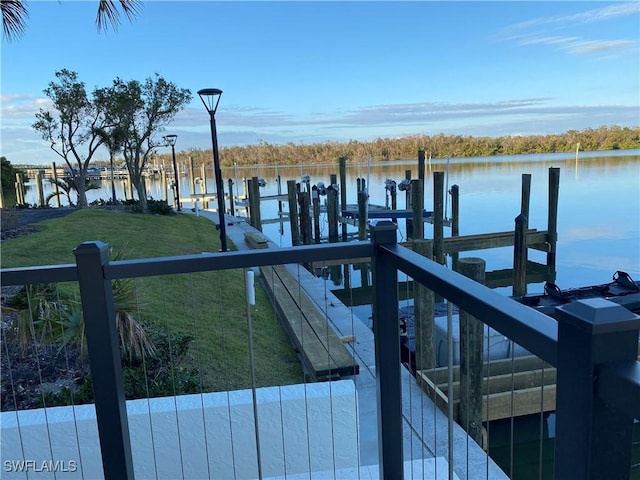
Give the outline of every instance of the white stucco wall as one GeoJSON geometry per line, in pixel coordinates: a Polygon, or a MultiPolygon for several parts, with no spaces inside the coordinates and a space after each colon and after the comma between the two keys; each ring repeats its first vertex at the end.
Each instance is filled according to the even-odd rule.
{"type": "MultiPolygon", "coordinates": [[[[163,479],[190,478],[249,479],[258,477],[252,398],[250,390],[127,401],[127,407],[136,479],[158,478],[163,479]]],[[[351,380],[258,389],[257,394],[262,467],[265,477],[357,467],[358,461],[358,431],[356,390],[351,380]]],[[[16,472],[17,462],[28,460],[28,479],[55,478],[49,470],[56,469],[55,479],[102,478],[102,467],[94,405],[73,406],[1,413],[0,476],[4,479],[27,479],[26,471],[16,472]]]]}

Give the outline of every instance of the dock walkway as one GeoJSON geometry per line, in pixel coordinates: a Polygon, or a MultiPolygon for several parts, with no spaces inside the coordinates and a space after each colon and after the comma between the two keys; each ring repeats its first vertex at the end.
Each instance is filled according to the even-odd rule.
{"type": "MultiPolygon", "coordinates": [[[[291,264],[286,267],[325,318],[329,320],[337,335],[341,337],[354,336],[355,340],[348,347],[360,367],[359,374],[350,377],[354,382],[358,397],[359,436],[360,452],[359,465],[379,465],[378,448],[375,356],[373,332],[362,322],[328,289],[325,280],[316,277],[299,265],[291,264]]],[[[426,475],[427,469],[420,470],[420,460],[431,463],[434,458],[442,457],[440,461],[445,463],[449,453],[448,442],[448,419],[423,391],[417,381],[406,369],[402,368],[402,392],[404,428],[404,450],[405,460],[412,461],[408,478],[422,478],[422,470],[426,475]]],[[[480,477],[495,480],[509,479],[508,477],[481,448],[467,434],[458,424],[453,423],[453,454],[455,475],[462,480],[480,477]]],[[[260,233],[242,219],[227,215],[227,236],[239,250],[251,249],[245,242],[245,232],[260,233]]],[[[217,223],[219,214],[201,210],[199,214],[217,223]]],[[[269,240],[269,248],[279,248],[275,243],[269,240]]],[[[438,477],[446,478],[447,471],[438,473],[438,477]]]]}

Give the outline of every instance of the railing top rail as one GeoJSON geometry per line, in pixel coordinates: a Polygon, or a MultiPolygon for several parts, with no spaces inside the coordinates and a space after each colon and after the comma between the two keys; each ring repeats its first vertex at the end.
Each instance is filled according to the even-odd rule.
{"type": "Polygon", "coordinates": [[[390,244],[378,246],[386,254],[393,256],[397,268],[442,296],[490,326],[526,348],[553,366],[557,365],[557,321],[494,291],[466,277],[399,245],[390,244]]]}
{"type": "Polygon", "coordinates": [[[0,282],[3,286],[16,285],[25,285],[37,283],[48,283],[73,282],[78,280],[77,268],[75,264],[62,264],[60,265],[55,265],[28,267],[24,267],[0,269],[0,282]]]}

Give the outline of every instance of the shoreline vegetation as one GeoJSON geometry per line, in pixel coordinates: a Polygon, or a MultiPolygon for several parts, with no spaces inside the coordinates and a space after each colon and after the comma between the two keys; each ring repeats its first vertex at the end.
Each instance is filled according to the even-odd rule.
{"type": "MultiPolygon", "coordinates": [[[[222,167],[254,165],[288,165],[333,163],[340,157],[346,157],[348,161],[357,161],[371,155],[372,161],[391,161],[414,158],[419,150],[424,150],[427,157],[435,158],[460,157],[482,157],[486,156],[551,153],[581,151],[602,151],[640,149],[640,126],[632,127],[622,127],[613,125],[581,130],[570,130],[561,134],[519,136],[481,137],[439,134],[431,136],[422,134],[393,138],[377,138],[371,141],[326,142],[307,144],[272,144],[262,141],[253,145],[225,147],[220,148],[220,158],[222,167]]],[[[185,159],[191,157],[196,165],[211,163],[212,150],[190,149],[185,151],[176,152],[176,156],[185,159]]],[[[156,160],[171,160],[171,154],[156,154],[156,160]]]]}

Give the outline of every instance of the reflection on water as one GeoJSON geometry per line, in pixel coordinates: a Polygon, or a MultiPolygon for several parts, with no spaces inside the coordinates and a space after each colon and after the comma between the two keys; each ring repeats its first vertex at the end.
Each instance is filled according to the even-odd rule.
{"type": "MultiPolygon", "coordinates": [[[[547,229],[548,168],[561,167],[558,220],[557,283],[561,289],[608,282],[616,270],[625,270],[634,278],[640,278],[640,151],[581,153],[577,163],[573,153],[453,159],[447,164],[446,159],[426,161],[425,207],[431,211],[433,204],[432,171],[448,171],[447,186],[458,184],[460,193],[460,235],[512,230],[520,208],[521,178],[523,173],[531,174],[531,201],[529,226],[541,230],[547,229]]],[[[339,174],[337,162],[333,165],[293,166],[289,167],[261,166],[222,169],[226,188],[229,177],[237,182],[235,188],[242,194],[242,177],[261,176],[268,182],[261,190],[262,195],[277,194],[276,174],[282,177],[282,191],[286,193],[286,179],[300,180],[302,174],[310,175],[312,184],[320,180],[328,185],[330,174],[339,174]]],[[[369,172],[365,161],[347,164],[347,191],[349,203],[356,203],[356,177],[368,179],[371,204],[385,205],[387,201],[384,182],[388,177],[400,182],[408,168],[417,177],[417,159],[373,164],[369,172]]],[[[467,252],[467,256],[481,256],[486,260],[488,270],[511,267],[513,253],[511,247],[477,252],[467,252]]],[[[287,222],[281,235],[279,224],[263,225],[264,232],[278,244],[285,246],[291,243],[287,222]]],[[[277,218],[277,201],[264,201],[262,205],[262,219],[277,218]]],[[[105,181],[101,189],[88,192],[89,200],[110,198],[110,183],[105,181]]],[[[147,185],[150,196],[159,200],[164,195],[159,180],[148,180],[147,185]]],[[[191,187],[188,177],[181,177],[180,190],[183,197],[190,195],[191,187]]],[[[208,168],[207,191],[213,191],[215,183],[208,168]]],[[[117,197],[123,197],[123,181],[116,181],[117,197]]],[[[530,252],[533,261],[544,261],[542,252],[530,252]]],[[[398,194],[398,208],[405,208],[405,193],[398,194]]],[[[425,237],[432,237],[432,226],[425,224],[425,237]]],[[[35,192],[30,189],[26,200],[35,203],[35,192]]],[[[399,220],[400,240],[405,231],[404,222],[399,220]]],[[[530,287],[531,293],[542,289],[542,285],[530,287]]],[[[322,234],[327,235],[327,226],[324,222],[322,234]]],[[[45,184],[45,196],[51,185],[45,184]]],[[[349,226],[349,232],[356,232],[355,228],[349,226]]]]}

